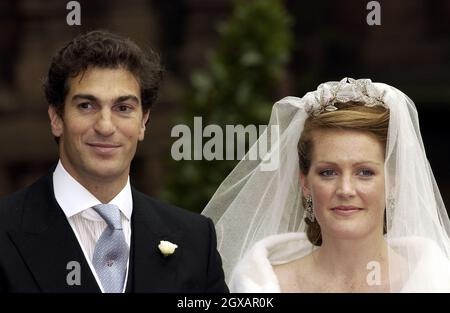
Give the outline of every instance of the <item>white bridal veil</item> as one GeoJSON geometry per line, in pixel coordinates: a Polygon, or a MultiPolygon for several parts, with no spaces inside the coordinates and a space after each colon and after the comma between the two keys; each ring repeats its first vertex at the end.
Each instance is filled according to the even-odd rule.
{"type": "Polygon", "coordinates": [[[387,226],[386,240],[400,258],[389,255],[390,278],[392,291],[450,291],[450,222],[425,152],[420,132],[417,112],[413,101],[398,89],[382,83],[373,83],[368,79],[355,80],[345,78],[340,81],[321,84],[316,91],[308,92],[303,98],[287,97],[274,104],[268,127],[246,155],[222,183],[202,213],[212,218],[216,225],[219,251],[221,255],[227,280],[236,264],[254,243],[270,235],[291,232],[302,232],[306,229],[299,176],[299,163],[297,147],[306,119],[309,115],[336,109],[332,104],[336,102],[359,101],[369,106],[382,105],[390,109],[390,116],[385,161],[386,220],[387,226]]]}

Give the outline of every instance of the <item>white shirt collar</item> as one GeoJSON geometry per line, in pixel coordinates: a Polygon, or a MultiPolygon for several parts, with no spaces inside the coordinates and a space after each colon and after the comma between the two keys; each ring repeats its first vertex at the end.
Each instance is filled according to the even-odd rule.
{"type": "MultiPolygon", "coordinates": [[[[83,217],[94,220],[102,220],[102,218],[91,208],[96,205],[101,204],[101,202],[67,172],[59,159],[58,164],[53,174],[53,184],[55,197],[67,218],[69,218],[83,211],[83,217]]],[[[128,177],[127,183],[120,193],[115,196],[109,203],[118,206],[123,215],[130,221],[133,206],[130,182],[128,177]]]]}

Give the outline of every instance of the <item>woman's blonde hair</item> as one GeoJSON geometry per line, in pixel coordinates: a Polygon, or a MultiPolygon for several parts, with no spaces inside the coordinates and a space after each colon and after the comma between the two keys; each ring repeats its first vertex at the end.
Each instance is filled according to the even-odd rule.
{"type": "MultiPolygon", "coordinates": [[[[305,122],[304,128],[298,144],[298,148],[300,167],[300,171],[306,176],[310,169],[313,147],[313,133],[318,130],[327,129],[334,129],[353,130],[367,132],[375,136],[385,148],[386,144],[389,121],[389,110],[381,105],[369,107],[360,102],[346,102],[348,103],[333,104],[339,109],[335,111],[322,113],[316,116],[310,115],[305,122]]],[[[313,245],[320,246],[322,242],[320,226],[315,218],[314,223],[308,219],[304,219],[307,225],[306,232],[308,239],[313,245]]],[[[305,208],[306,201],[303,198],[303,204],[305,208]]]]}

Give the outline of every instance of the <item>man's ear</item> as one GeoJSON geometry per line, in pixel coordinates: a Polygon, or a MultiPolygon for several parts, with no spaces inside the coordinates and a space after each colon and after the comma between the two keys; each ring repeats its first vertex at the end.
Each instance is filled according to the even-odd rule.
{"type": "Polygon", "coordinates": [[[308,185],[308,183],[306,175],[301,172],[300,173],[300,182],[302,190],[302,194],[305,196],[306,196],[310,195],[310,191],[308,185]]]}
{"type": "Polygon", "coordinates": [[[150,112],[150,110],[148,110],[148,111],[144,113],[141,124],[141,127],[139,135],[139,141],[142,141],[144,139],[145,135],[146,125],[149,118],[150,112]]]}
{"type": "Polygon", "coordinates": [[[60,137],[63,133],[63,123],[62,119],[57,112],[55,107],[51,105],[49,105],[48,110],[48,114],[50,119],[51,125],[52,134],[56,137],[60,137]]]}

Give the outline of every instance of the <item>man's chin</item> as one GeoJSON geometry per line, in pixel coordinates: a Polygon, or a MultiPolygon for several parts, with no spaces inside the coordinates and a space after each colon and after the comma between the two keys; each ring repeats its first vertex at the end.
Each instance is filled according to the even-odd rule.
{"type": "MultiPolygon", "coordinates": [[[[117,164],[107,164],[111,162],[100,161],[98,164],[93,164],[89,170],[88,171],[90,175],[93,179],[100,180],[105,180],[110,181],[116,179],[117,179],[122,176],[123,176],[125,171],[120,168],[117,164]]],[[[128,177],[128,173],[126,173],[127,175],[128,177]]]]}

